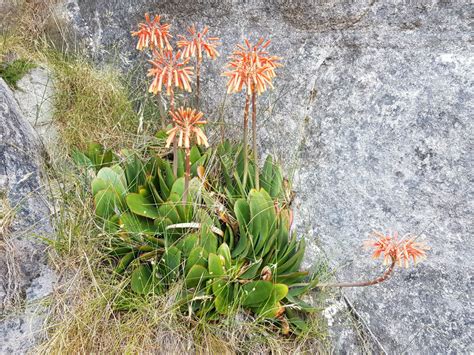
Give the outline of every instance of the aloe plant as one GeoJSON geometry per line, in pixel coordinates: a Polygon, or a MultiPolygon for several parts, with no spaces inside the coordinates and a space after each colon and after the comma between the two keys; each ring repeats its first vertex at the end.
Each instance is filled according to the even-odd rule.
{"type": "Polygon", "coordinates": [[[288,194],[279,165],[268,156],[260,172],[261,189],[255,189],[255,162],[250,160],[245,173],[243,146],[225,141],[217,147],[202,151],[196,146],[189,147],[188,162],[183,153],[178,155],[177,175],[173,173],[172,163],[167,158],[152,155],[144,159],[129,151],[122,152],[122,162],[101,169],[91,183],[98,218],[113,237],[105,247],[106,252],[117,261],[115,272],[130,276],[130,287],[136,294],[163,293],[178,280],[184,280],[184,287],[179,301],[184,305],[191,301],[196,293],[202,295],[204,301],[192,302],[192,308],[197,316],[216,317],[245,309],[251,311],[258,319],[272,319],[279,324],[290,324],[294,332],[301,331],[305,313],[313,310],[299,300],[300,296],[310,290],[316,283],[307,272],[299,270],[304,253],[304,240],[299,240],[290,232],[291,216],[284,197],[288,194]],[[184,203],[183,195],[189,195],[194,203],[184,203]],[[242,185],[245,175],[248,182],[247,186],[242,185]]]}

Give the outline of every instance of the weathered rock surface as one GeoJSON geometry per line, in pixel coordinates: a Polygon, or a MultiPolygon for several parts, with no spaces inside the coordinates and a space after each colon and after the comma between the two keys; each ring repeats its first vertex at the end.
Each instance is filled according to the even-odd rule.
{"type": "Polygon", "coordinates": [[[41,180],[41,153],[43,149],[37,136],[22,114],[11,91],[2,79],[0,79],[0,190],[3,196],[1,208],[2,221],[0,239],[0,353],[23,353],[29,350],[42,335],[45,308],[39,301],[51,292],[55,276],[47,265],[46,247],[39,237],[51,238],[52,228],[50,221],[50,212],[45,197],[41,180]],[[2,223],[7,220],[6,215],[11,215],[11,223],[2,223]]]}
{"type": "MultiPolygon", "coordinates": [[[[206,64],[203,109],[211,120],[216,120],[224,98],[225,80],[219,76],[230,49],[245,37],[255,40],[261,36],[271,36],[273,43],[271,51],[283,57],[285,65],[275,82],[276,90],[259,98],[259,143],[264,153],[277,153],[295,177],[297,226],[311,242],[310,251],[320,246],[328,256],[340,279],[363,279],[376,275],[382,267],[369,259],[360,244],[372,228],[393,228],[401,231],[426,234],[432,248],[428,261],[411,270],[401,271],[389,282],[371,288],[346,290],[344,294],[386,352],[437,353],[474,351],[472,335],[473,309],[472,299],[473,207],[473,120],[472,5],[462,1],[377,1],[373,0],[321,2],[317,1],[289,2],[237,1],[116,1],[78,0],[69,2],[68,10],[76,30],[85,41],[94,57],[103,61],[114,61],[126,69],[136,54],[130,32],[142,18],[143,12],[160,13],[180,32],[191,23],[208,24],[213,34],[222,38],[221,59],[206,64]]],[[[239,126],[243,103],[241,95],[227,97],[224,117],[227,122],[239,126]]],[[[310,252],[306,261],[316,262],[310,252]]]]}
{"type": "Polygon", "coordinates": [[[54,110],[53,103],[54,87],[51,73],[49,69],[45,67],[36,67],[19,80],[17,84],[18,89],[14,91],[14,96],[18,104],[23,115],[27,121],[34,129],[47,149],[52,149],[58,139],[58,134],[53,121],[53,116],[54,110]]]}

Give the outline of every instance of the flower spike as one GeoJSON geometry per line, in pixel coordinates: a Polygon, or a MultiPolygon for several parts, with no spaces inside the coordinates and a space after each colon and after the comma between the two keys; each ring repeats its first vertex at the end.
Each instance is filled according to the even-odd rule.
{"type": "Polygon", "coordinates": [[[207,123],[207,121],[203,120],[203,113],[195,110],[195,109],[180,107],[178,110],[170,113],[175,126],[167,131],[168,138],[165,146],[169,148],[176,136],[179,136],[178,143],[178,147],[190,148],[192,139],[194,135],[197,145],[203,145],[207,147],[209,146],[207,138],[202,130],[199,126],[207,123]]]}
{"type": "Polygon", "coordinates": [[[245,38],[244,45],[238,45],[237,48],[230,57],[230,61],[227,66],[230,70],[222,74],[230,79],[227,84],[227,93],[236,93],[241,91],[246,87],[247,94],[250,95],[255,91],[259,94],[263,93],[269,87],[273,88],[272,79],[276,76],[275,69],[283,65],[277,62],[282,58],[275,56],[270,56],[266,50],[270,43],[270,39],[266,41],[262,37],[254,46],[245,38]]]}
{"type": "Polygon", "coordinates": [[[214,60],[220,55],[216,48],[219,44],[220,45],[218,37],[208,37],[208,28],[206,25],[201,32],[197,32],[195,25],[193,25],[187,30],[190,35],[190,39],[182,35],[177,36],[181,39],[177,41],[177,46],[183,50],[183,58],[195,57],[201,60],[203,56],[204,51],[210,58],[214,60]]]}
{"type": "Polygon", "coordinates": [[[426,251],[430,249],[422,242],[415,242],[416,237],[412,237],[408,239],[408,235],[399,240],[397,232],[385,234],[378,231],[373,231],[370,235],[370,239],[364,243],[367,248],[375,248],[372,257],[376,259],[383,255],[384,265],[388,265],[393,262],[397,262],[399,266],[409,267],[410,257],[415,265],[422,259],[426,258],[426,251]]]}
{"type": "Polygon", "coordinates": [[[147,12],[145,15],[145,22],[139,24],[139,31],[132,31],[132,36],[137,36],[138,40],[136,48],[139,50],[143,50],[145,48],[157,49],[162,50],[164,49],[169,50],[173,50],[168,40],[173,37],[169,32],[171,24],[160,24],[161,16],[157,14],[151,21],[150,16],[147,12]]]}
{"type": "Polygon", "coordinates": [[[180,50],[175,54],[171,51],[164,51],[162,52],[154,51],[154,58],[148,62],[153,66],[148,72],[147,76],[155,77],[154,78],[149,88],[150,93],[156,94],[162,91],[162,86],[165,85],[167,94],[171,95],[174,86],[183,90],[191,92],[191,77],[193,74],[193,69],[191,66],[187,66],[189,59],[183,59],[180,50]]]}

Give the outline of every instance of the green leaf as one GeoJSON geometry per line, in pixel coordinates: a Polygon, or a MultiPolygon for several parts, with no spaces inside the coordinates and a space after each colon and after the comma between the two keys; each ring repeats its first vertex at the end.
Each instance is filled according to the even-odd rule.
{"type": "Polygon", "coordinates": [[[164,253],[162,258],[162,262],[164,267],[163,271],[165,278],[171,280],[175,280],[178,276],[181,263],[181,251],[174,246],[170,246],[164,253]]]}
{"type": "Polygon", "coordinates": [[[241,270],[241,274],[239,276],[240,279],[246,279],[246,280],[255,278],[256,277],[260,267],[262,263],[262,259],[259,260],[254,262],[246,266],[241,270]]]}
{"type": "Polygon", "coordinates": [[[94,196],[95,209],[97,216],[108,219],[118,211],[120,211],[121,207],[120,199],[118,195],[114,192],[110,190],[101,190],[94,196]]]}
{"type": "Polygon", "coordinates": [[[307,324],[304,319],[300,317],[298,313],[294,310],[286,306],[285,311],[285,312],[292,327],[293,332],[298,335],[304,332],[308,331],[309,328],[307,324]]]}
{"type": "Polygon", "coordinates": [[[249,194],[250,222],[251,220],[250,228],[250,232],[254,238],[260,235],[259,242],[263,247],[268,237],[276,227],[277,219],[274,204],[271,198],[265,190],[261,189],[259,191],[252,189],[249,194]]]}
{"type": "Polygon", "coordinates": [[[137,215],[145,217],[154,219],[160,216],[158,210],[154,204],[149,200],[143,196],[139,194],[135,193],[131,193],[126,196],[126,202],[131,211],[137,215]]]}
{"type": "Polygon", "coordinates": [[[98,184],[100,185],[105,184],[106,188],[109,187],[113,188],[119,195],[119,196],[124,197],[127,193],[125,173],[123,171],[118,165],[111,167],[104,167],[98,172],[97,177],[93,180],[92,185],[93,194],[97,193],[98,186],[95,186],[94,180],[104,180],[98,184]]]}
{"type": "Polygon", "coordinates": [[[138,192],[138,186],[144,185],[145,181],[142,162],[134,155],[132,155],[127,157],[126,163],[124,168],[129,192],[138,192]]]}
{"type": "Polygon", "coordinates": [[[273,284],[272,301],[277,302],[281,300],[287,296],[288,292],[288,286],[284,284],[280,283],[275,283],[277,284],[273,284]]]}
{"type": "Polygon", "coordinates": [[[159,214],[161,217],[169,219],[172,223],[173,224],[180,223],[181,219],[174,203],[170,201],[167,202],[163,204],[158,208],[159,214]]]}
{"type": "Polygon", "coordinates": [[[266,191],[270,191],[272,178],[273,178],[273,162],[272,157],[271,155],[267,155],[262,171],[261,176],[261,185],[266,191]]]}
{"type": "Polygon", "coordinates": [[[161,170],[158,170],[158,179],[160,190],[163,200],[167,200],[169,196],[170,192],[170,190],[163,176],[164,175],[161,170]]]}
{"type": "Polygon", "coordinates": [[[262,305],[257,309],[256,314],[257,314],[262,318],[272,319],[275,318],[282,306],[279,302],[274,303],[268,302],[266,302],[266,303],[262,305]]]}
{"type": "Polygon", "coordinates": [[[81,167],[89,168],[93,166],[93,163],[90,158],[89,158],[83,153],[77,149],[73,149],[71,153],[71,157],[75,164],[81,167]]]}
{"type": "Polygon", "coordinates": [[[230,269],[232,260],[231,259],[231,255],[229,247],[226,243],[224,243],[220,245],[217,251],[217,253],[218,255],[223,257],[225,262],[224,261],[224,265],[226,269],[230,269]]]}
{"type": "Polygon", "coordinates": [[[284,263],[280,265],[278,265],[277,270],[277,274],[283,274],[295,271],[297,271],[299,268],[304,256],[305,246],[305,242],[303,238],[300,242],[298,250],[295,254],[284,263]]]}
{"type": "Polygon", "coordinates": [[[177,179],[176,180],[173,184],[171,189],[170,194],[172,194],[174,193],[178,195],[181,200],[182,198],[184,193],[184,189],[185,181],[184,177],[181,177],[177,179]]]}
{"type": "Polygon", "coordinates": [[[304,271],[300,272],[293,272],[281,275],[277,275],[276,278],[276,282],[281,282],[290,285],[294,283],[299,283],[305,279],[307,277],[308,273],[307,271],[304,271]]]}
{"type": "Polygon", "coordinates": [[[281,168],[280,166],[275,166],[274,171],[274,175],[272,179],[271,190],[269,191],[270,195],[274,198],[276,198],[280,196],[282,191],[283,177],[282,173],[281,168]]]}
{"type": "Polygon", "coordinates": [[[155,225],[149,219],[143,218],[135,214],[129,212],[121,213],[120,220],[120,224],[124,230],[130,233],[139,234],[149,234],[154,235],[157,229],[155,225]]]}
{"type": "Polygon", "coordinates": [[[212,277],[218,277],[223,276],[225,275],[225,271],[223,263],[220,256],[213,253],[210,253],[208,257],[208,266],[209,272],[212,277]]]}
{"type": "Polygon", "coordinates": [[[133,291],[139,294],[148,294],[153,288],[153,280],[151,268],[147,265],[141,265],[131,273],[131,287],[133,291]]]}
{"type": "Polygon", "coordinates": [[[201,154],[197,146],[195,145],[191,148],[190,153],[190,163],[193,164],[197,162],[201,157],[201,154]]]}
{"type": "Polygon", "coordinates": [[[240,256],[245,257],[248,251],[251,246],[251,242],[248,236],[248,226],[250,219],[250,208],[248,203],[243,199],[238,199],[234,205],[234,210],[239,226],[239,240],[236,246],[232,252],[232,257],[236,258],[240,256]]]}
{"type": "Polygon", "coordinates": [[[301,300],[299,298],[288,295],[286,297],[288,301],[297,306],[298,309],[309,313],[314,312],[318,310],[319,309],[313,306],[308,303],[301,300]]]}
{"type": "Polygon", "coordinates": [[[202,285],[204,285],[206,281],[210,278],[210,276],[207,270],[204,266],[198,264],[194,264],[190,269],[186,276],[185,281],[187,288],[194,288],[201,284],[202,285]]]}
{"type": "Polygon", "coordinates": [[[244,294],[242,305],[245,306],[256,307],[266,303],[270,297],[272,293],[273,289],[273,284],[268,281],[257,281],[253,281],[242,286],[244,294]]]}
{"type": "Polygon", "coordinates": [[[216,309],[218,313],[223,314],[229,314],[230,311],[233,298],[233,288],[231,284],[227,284],[220,288],[215,298],[214,303],[216,309]]]}
{"type": "Polygon", "coordinates": [[[188,273],[192,266],[196,265],[200,265],[206,268],[208,263],[208,252],[203,248],[199,246],[193,249],[190,253],[188,258],[186,262],[186,273],[187,271],[188,273]]]}
{"type": "Polygon", "coordinates": [[[121,259],[115,270],[115,272],[121,274],[129,265],[135,258],[135,254],[133,251],[128,253],[124,256],[121,259]]]}
{"type": "Polygon", "coordinates": [[[182,251],[183,255],[188,256],[194,248],[198,243],[198,234],[194,233],[193,233],[186,235],[182,240],[181,239],[177,245],[178,248],[182,251]]]}

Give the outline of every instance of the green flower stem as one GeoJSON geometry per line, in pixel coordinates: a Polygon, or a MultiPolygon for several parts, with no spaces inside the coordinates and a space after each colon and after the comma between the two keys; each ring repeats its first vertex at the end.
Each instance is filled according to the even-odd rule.
{"type": "Polygon", "coordinates": [[[244,190],[245,190],[247,181],[248,169],[248,120],[250,101],[250,95],[246,94],[246,99],[244,113],[244,126],[243,139],[244,161],[243,182],[242,182],[244,190]]]}
{"type": "Polygon", "coordinates": [[[255,187],[258,191],[259,189],[259,163],[258,159],[257,142],[257,137],[256,116],[256,92],[254,91],[252,95],[252,124],[253,146],[253,151],[255,167],[255,187]]]}

